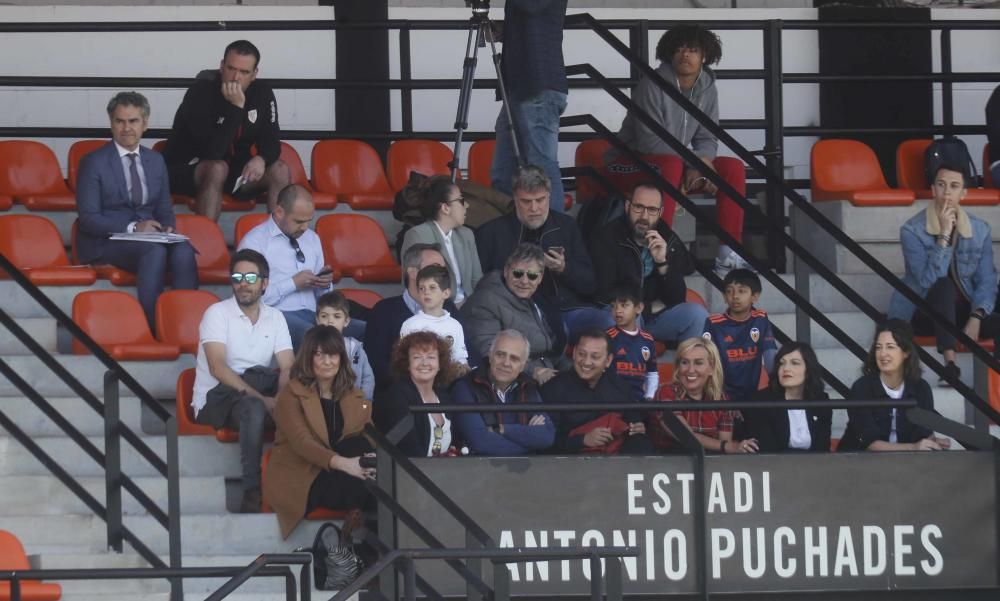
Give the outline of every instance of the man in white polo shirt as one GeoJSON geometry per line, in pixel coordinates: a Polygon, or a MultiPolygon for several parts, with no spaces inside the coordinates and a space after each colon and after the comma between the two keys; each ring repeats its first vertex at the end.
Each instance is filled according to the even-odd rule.
{"type": "Polygon", "coordinates": [[[294,358],[288,329],[282,312],[260,301],[267,287],[269,271],[266,259],[257,251],[246,249],[233,254],[230,263],[233,297],[211,305],[204,313],[199,330],[200,341],[192,403],[196,421],[219,429],[226,427],[239,430],[243,484],[244,489],[240,509],[241,513],[259,512],[261,504],[261,479],[260,468],[264,431],[271,423],[276,393],[287,383],[294,358]],[[271,368],[272,360],[277,363],[278,373],[271,368]]]}

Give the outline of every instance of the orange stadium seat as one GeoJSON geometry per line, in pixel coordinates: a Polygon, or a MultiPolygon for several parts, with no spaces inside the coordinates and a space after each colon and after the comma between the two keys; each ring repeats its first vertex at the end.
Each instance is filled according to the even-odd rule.
{"type": "Polygon", "coordinates": [[[366,289],[348,288],[340,288],[336,290],[350,301],[352,301],[369,309],[373,308],[376,303],[380,301],[383,297],[374,291],[366,289]]]}
{"type": "Polygon", "coordinates": [[[76,209],[75,195],[67,186],[62,176],[58,161],[52,150],[40,142],[21,140],[0,141],[0,198],[7,197],[33,211],[72,211],[76,209]]]}
{"type": "Polygon", "coordinates": [[[222,232],[217,223],[205,216],[184,214],[177,214],[176,219],[176,228],[177,232],[188,236],[192,245],[197,252],[195,256],[198,270],[199,282],[203,284],[229,284],[229,251],[222,232]]]}
{"type": "Polygon", "coordinates": [[[249,213],[238,218],[235,224],[234,237],[234,247],[238,247],[240,242],[245,235],[255,227],[265,221],[270,215],[266,213],[249,213]]]}
{"type": "Polygon", "coordinates": [[[290,182],[294,184],[298,184],[302,185],[308,189],[312,195],[314,203],[316,209],[327,210],[331,210],[335,208],[337,204],[336,194],[318,191],[309,180],[307,176],[301,159],[295,148],[285,142],[281,142],[281,153],[280,158],[288,167],[290,174],[290,182]]]}
{"type": "Polygon", "coordinates": [[[317,222],[316,231],[321,240],[326,263],[334,269],[334,282],[345,276],[363,283],[374,283],[378,282],[397,283],[401,281],[401,268],[393,258],[381,227],[374,219],[361,214],[332,214],[321,217],[317,222]]]}
{"type": "Polygon", "coordinates": [[[202,316],[207,308],[220,300],[215,294],[202,290],[169,290],[161,294],[157,300],[155,315],[155,324],[158,340],[163,343],[179,346],[181,353],[197,355],[199,343],[199,328],[202,316]]]}
{"type": "MultiPolygon", "coordinates": [[[[64,285],[89,286],[96,281],[97,275],[91,267],[71,265],[64,249],[62,239],[55,225],[45,217],[25,214],[0,215],[0,252],[28,277],[36,285],[64,285]]],[[[5,270],[0,269],[0,279],[6,279],[10,277],[5,270]]]]}
{"type": "MultiPolygon", "coordinates": [[[[918,198],[932,198],[931,184],[926,180],[925,167],[925,151],[933,141],[929,139],[904,140],[897,148],[896,155],[896,162],[897,184],[902,188],[913,190],[918,198]]],[[[961,205],[994,205],[1000,202],[1000,191],[994,189],[974,188],[968,188],[965,197],[962,201],[961,205]]]]}
{"type": "Polygon", "coordinates": [[[889,189],[875,153],[866,144],[852,140],[831,139],[817,142],[811,150],[811,188],[813,201],[847,200],[856,206],[907,206],[912,204],[915,198],[913,190],[889,189]]]}
{"type": "MultiPolygon", "coordinates": [[[[120,291],[89,290],[78,293],[73,300],[72,318],[82,329],[116,360],[175,360],[181,351],[177,345],[158,342],[152,336],[145,316],[137,299],[128,293],[120,291]]],[[[75,338],[72,343],[73,353],[79,355],[89,354],[88,350],[75,338]]]]}
{"type": "Polygon", "coordinates": [[[347,204],[356,210],[374,210],[389,209],[393,206],[394,194],[388,183],[381,160],[373,147],[364,142],[356,140],[325,140],[317,143],[313,148],[311,166],[313,183],[320,192],[336,194],[337,200],[347,204]]]}
{"type": "Polygon", "coordinates": [[[238,442],[239,434],[237,430],[226,428],[217,431],[211,426],[195,422],[194,410],[192,404],[193,391],[196,369],[188,368],[181,372],[177,381],[175,394],[178,435],[214,435],[219,442],[228,443],[238,442]]]}
{"type": "MultiPolygon", "coordinates": [[[[604,155],[611,146],[606,140],[599,138],[581,142],[576,148],[574,166],[579,167],[591,167],[602,174],[605,168],[604,155]]],[[[578,203],[586,202],[591,199],[606,196],[608,192],[601,183],[592,177],[576,175],[576,199],[578,203]]]]}
{"type": "Polygon", "coordinates": [[[468,179],[489,187],[492,185],[491,174],[491,170],[494,151],[496,143],[494,139],[477,140],[469,147],[468,164],[468,179]]]}
{"type": "MultiPolygon", "coordinates": [[[[346,514],[346,512],[327,509],[322,507],[314,510],[306,515],[304,519],[311,520],[334,520],[343,518],[346,514]]],[[[261,479],[266,478],[266,473],[273,448],[268,448],[263,454],[261,466],[261,479]]],[[[265,498],[262,497],[261,513],[273,513],[273,510],[265,498]]]]}
{"type": "MultiPolygon", "coordinates": [[[[131,286],[136,284],[136,279],[134,274],[109,264],[97,264],[92,266],[96,273],[98,278],[109,280],[113,285],[120,286],[131,286]]],[[[78,226],[78,220],[75,220],[71,229],[71,257],[74,265],[80,264],[77,254],[76,245],[76,241],[78,226]]]]}
{"type": "MultiPolygon", "coordinates": [[[[223,193],[221,211],[249,211],[253,209],[256,203],[256,199],[242,200],[237,200],[227,193],[223,193]]],[[[180,194],[172,194],[173,204],[182,204],[194,208],[194,200],[192,197],[180,194]]],[[[163,153],[162,152],[166,145],[167,140],[160,140],[153,145],[152,150],[163,153]]]]}
{"type": "Polygon", "coordinates": [[[400,140],[393,143],[389,149],[387,159],[387,171],[390,185],[394,191],[399,191],[407,184],[411,172],[415,171],[426,176],[439,175],[450,175],[449,163],[453,158],[452,150],[442,142],[431,140],[417,139],[413,140],[400,140]]]}
{"type": "Polygon", "coordinates": [[[108,143],[110,140],[102,139],[90,139],[86,140],[80,140],[72,144],[68,153],[68,186],[74,193],[77,189],[77,182],[80,162],[84,156],[98,149],[108,143]]]}
{"type": "MultiPolygon", "coordinates": [[[[8,531],[0,530],[0,571],[25,570],[32,570],[31,566],[23,546],[16,536],[8,531]]],[[[62,590],[59,584],[29,580],[21,582],[21,599],[25,601],[58,601],[61,597],[62,590]]],[[[10,583],[6,581],[0,581],[0,601],[9,601],[11,597],[10,583]]]]}

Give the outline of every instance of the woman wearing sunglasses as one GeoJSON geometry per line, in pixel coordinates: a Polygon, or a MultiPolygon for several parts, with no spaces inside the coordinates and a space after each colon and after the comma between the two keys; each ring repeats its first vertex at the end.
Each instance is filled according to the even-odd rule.
{"type": "Polygon", "coordinates": [[[452,299],[459,308],[475,288],[483,274],[474,235],[471,229],[465,226],[468,205],[459,187],[452,182],[450,176],[434,176],[423,181],[419,189],[422,196],[421,213],[426,221],[406,231],[399,253],[401,258],[414,243],[436,243],[440,245],[452,281],[452,299]]]}
{"type": "MultiPolygon", "coordinates": [[[[387,433],[411,413],[409,407],[425,404],[448,404],[452,401],[447,388],[457,376],[457,365],[451,359],[451,343],[429,331],[418,331],[401,338],[392,350],[391,364],[395,379],[391,387],[386,390],[377,392],[376,404],[380,409],[377,425],[383,433],[387,433]]],[[[451,420],[445,413],[413,413],[413,428],[396,444],[400,450],[410,457],[431,457],[453,454],[454,441],[451,420]]]]}
{"type": "Polygon", "coordinates": [[[530,348],[530,359],[524,370],[541,385],[548,381],[561,369],[569,367],[569,360],[565,356],[566,337],[558,309],[549,306],[540,295],[535,295],[544,277],[544,252],[537,244],[521,243],[509,256],[502,272],[494,271],[484,277],[461,311],[461,320],[466,328],[466,344],[484,357],[488,355],[491,342],[499,331],[510,329],[517,330],[527,338],[530,348]]]}

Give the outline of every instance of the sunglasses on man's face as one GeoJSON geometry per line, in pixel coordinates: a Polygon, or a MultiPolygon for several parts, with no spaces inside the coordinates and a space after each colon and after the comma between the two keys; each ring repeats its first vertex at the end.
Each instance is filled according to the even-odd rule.
{"type": "Polygon", "coordinates": [[[528,271],[527,270],[513,269],[511,272],[513,277],[516,279],[520,279],[526,276],[531,281],[535,281],[542,275],[538,272],[528,271]]]}
{"type": "Polygon", "coordinates": [[[239,284],[244,281],[248,284],[255,284],[261,277],[256,273],[240,273],[239,272],[231,274],[231,281],[234,285],[239,284]]]}

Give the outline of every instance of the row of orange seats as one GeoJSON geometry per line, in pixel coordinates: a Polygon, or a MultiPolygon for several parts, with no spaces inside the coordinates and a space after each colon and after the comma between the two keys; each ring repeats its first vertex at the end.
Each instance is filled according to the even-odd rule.
{"type": "MultiPolygon", "coordinates": [[[[390,146],[385,167],[374,148],[359,140],[326,140],[318,142],[312,147],[311,162],[312,178],[307,177],[301,158],[291,145],[282,142],[281,158],[289,167],[293,183],[304,185],[312,191],[317,209],[331,210],[342,202],[357,210],[383,210],[392,208],[394,195],[406,185],[411,170],[427,175],[450,174],[451,149],[440,141],[415,139],[396,141],[390,146]]],[[[75,191],[81,158],[109,141],[105,140],[81,140],[72,145],[68,154],[68,178],[64,180],[55,153],[42,142],[23,140],[0,141],[0,210],[8,210],[15,202],[32,211],[76,211],[75,191]]],[[[470,146],[468,178],[486,185],[490,184],[490,167],[495,144],[493,140],[481,140],[470,146]]],[[[240,201],[226,195],[222,206],[223,211],[248,211],[254,208],[254,200],[240,201]]],[[[189,197],[175,194],[174,203],[191,205],[194,201],[189,197]]],[[[154,144],[154,150],[162,150],[165,141],[154,144]]]]}
{"type": "MultiPolygon", "coordinates": [[[[0,215],[0,251],[36,285],[64,285],[89,286],[98,278],[110,280],[114,285],[129,286],[136,282],[133,274],[109,265],[84,266],[77,264],[75,246],[77,223],[73,224],[71,247],[72,263],[67,256],[62,239],[55,225],[44,216],[16,213],[0,215]]],[[[317,221],[316,230],[321,239],[326,263],[333,268],[334,282],[346,276],[363,283],[392,283],[401,281],[401,271],[390,250],[383,230],[377,221],[363,214],[351,213],[326,214],[317,221]]],[[[229,251],[222,231],[218,224],[203,216],[180,214],[176,216],[176,231],[188,236],[197,251],[196,258],[200,281],[204,284],[226,284],[229,280],[229,251]]],[[[251,229],[269,217],[264,213],[251,213],[238,218],[235,228],[236,244],[251,229]]],[[[7,279],[7,273],[0,269],[0,279],[7,279]]]]}
{"type": "MultiPolygon", "coordinates": [[[[904,140],[896,149],[896,170],[897,188],[889,188],[876,155],[868,145],[854,140],[832,139],[817,142],[811,150],[811,189],[813,201],[846,200],[857,206],[909,206],[917,199],[927,199],[933,197],[925,173],[925,150],[932,143],[931,139],[904,140]]],[[[982,164],[985,188],[969,188],[961,204],[987,206],[1000,204],[1000,191],[995,188],[990,176],[989,165],[989,144],[983,150],[982,164]]]]}

